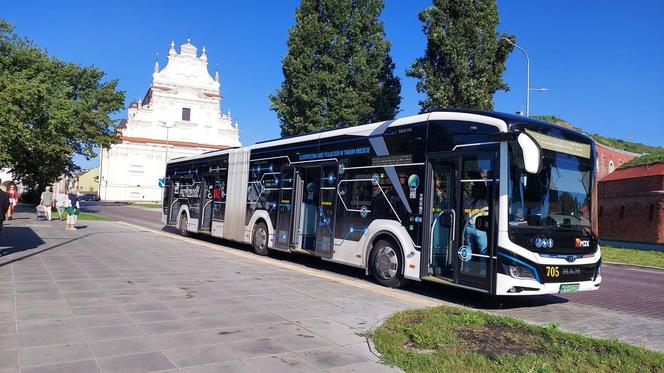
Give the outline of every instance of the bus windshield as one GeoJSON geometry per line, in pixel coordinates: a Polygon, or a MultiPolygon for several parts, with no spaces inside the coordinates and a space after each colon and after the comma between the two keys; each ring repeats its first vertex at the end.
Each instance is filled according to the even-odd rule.
{"type": "Polygon", "coordinates": [[[510,228],[545,228],[563,231],[580,231],[589,235],[591,224],[591,218],[592,160],[578,157],[563,153],[543,150],[542,169],[539,174],[529,174],[520,168],[516,153],[512,152],[511,159],[509,187],[509,222],[510,228]]]}

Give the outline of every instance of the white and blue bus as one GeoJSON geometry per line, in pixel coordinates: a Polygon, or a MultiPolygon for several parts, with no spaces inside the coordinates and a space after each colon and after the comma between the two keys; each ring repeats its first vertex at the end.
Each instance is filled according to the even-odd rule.
{"type": "Polygon", "coordinates": [[[166,172],[162,222],[178,227],[182,235],[198,233],[253,245],[254,251],[261,256],[273,251],[301,253],[364,269],[382,285],[399,288],[409,280],[438,282],[496,295],[525,295],[597,290],[601,282],[599,244],[592,228],[595,151],[593,140],[583,134],[545,122],[502,113],[461,110],[443,110],[387,121],[262,142],[248,147],[215,151],[169,161],[166,172]]]}

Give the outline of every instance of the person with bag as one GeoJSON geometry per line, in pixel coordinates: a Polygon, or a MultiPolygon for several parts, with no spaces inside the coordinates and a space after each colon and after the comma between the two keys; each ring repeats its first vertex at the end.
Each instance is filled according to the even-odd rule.
{"type": "Polygon", "coordinates": [[[9,206],[7,210],[8,220],[13,220],[13,213],[16,206],[18,202],[18,193],[16,185],[14,183],[10,183],[8,187],[7,192],[9,200],[9,206]]]}
{"type": "Polygon", "coordinates": [[[66,200],[67,208],[66,206],[67,219],[66,226],[66,230],[76,230],[75,226],[77,218],[80,213],[80,205],[76,188],[72,188],[66,200]]]}
{"type": "Polygon", "coordinates": [[[53,202],[53,195],[49,186],[47,186],[44,191],[41,195],[40,200],[40,205],[43,206],[46,215],[46,219],[51,222],[52,215],[51,217],[53,202]]]}

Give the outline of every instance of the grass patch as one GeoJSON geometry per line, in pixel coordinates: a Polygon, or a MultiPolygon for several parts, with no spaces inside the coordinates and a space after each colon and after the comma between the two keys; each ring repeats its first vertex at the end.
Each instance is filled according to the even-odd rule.
{"type": "Polygon", "coordinates": [[[623,248],[607,246],[602,246],[601,250],[603,261],[619,262],[620,263],[641,265],[664,268],[664,252],[660,251],[623,248]]]}
{"type": "Polygon", "coordinates": [[[394,314],[370,335],[385,362],[397,366],[407,372],[490,372],[494,371],[517,372],[647,372],[664,371],[664,354],[647,350],[614,340],[601,340],[561,331],[554,325],[543,327],[531,325],[517,319],[447,306],[405,311],[394,314]]]}
{"type": "Polygon", "coordinates": [[[91,221],[117,221],[118,219],[111,217],[106,216],[93,213],[84,212],[80,212],[79,217],[78,215],[78,220],[91,221]]]}
{"type": "Polygon", "coordinates": [[[159,209],[163,206],[159,203],[134,203],[136,204],[131,204],[128,206],[134,207],[150,209],[159,209]]]}

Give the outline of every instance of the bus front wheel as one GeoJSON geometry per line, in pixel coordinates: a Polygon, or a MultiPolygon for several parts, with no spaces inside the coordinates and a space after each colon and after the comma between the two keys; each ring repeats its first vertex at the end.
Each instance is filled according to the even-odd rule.
{"type": "Polygon", "coordinates": [[[188,223],[186,214],[182,213],[180,217],[178,226],[179,230],[181,236],[185,237],[189,237],[189,233],[187,229],[187,223],[188,223]]]}
{"type": "Polygon", "coordinates": [[[259,222],[255,225],[254,229],[252,243],[254,251],[256,254],[264,256],[268,255],[268,230],[266,224],[263,222],[259,222]]]}
{"type": "Polygon", "coordinates": [[[407,281],[403,276],[403,260],[398,246],[393,242],[381,239],[375,244],[370,256],[371,270],[374,277],[378,283],[386,287],[397,288],[403,287],[407,281]]]}

